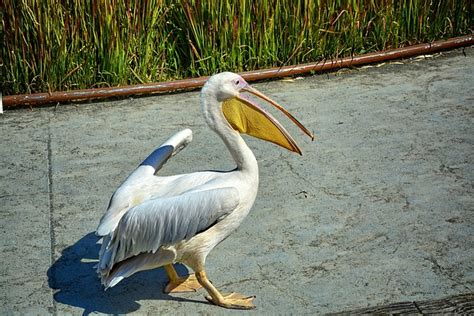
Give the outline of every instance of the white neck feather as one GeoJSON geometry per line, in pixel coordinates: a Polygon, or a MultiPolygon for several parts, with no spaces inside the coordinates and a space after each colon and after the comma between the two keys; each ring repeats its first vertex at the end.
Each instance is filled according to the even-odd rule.
{"type": "Polygon", "coordinates": [[[224,116],[221,109],[222,102],[218,101],[212,85],[205,85],[201,92],[201,104],[205,119],[210,128],[216,132],[221,138],[225,144],[237,165],[238,170],[246,172],[256,172],[258,175],[258,167],[256,159],[252,152],[238,132],[236,131],[229,125],[224,116]]]}

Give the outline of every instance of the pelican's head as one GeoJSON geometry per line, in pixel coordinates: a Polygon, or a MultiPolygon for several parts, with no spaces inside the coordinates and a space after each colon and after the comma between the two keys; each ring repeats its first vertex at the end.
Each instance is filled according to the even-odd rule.
{"type": "MultiPolygon", "coordinates": [[[[257,90],[253,88],[240,76],[234,73],[228,72],[224,72],[212,76],[206,83],[201,94],[203,99],[210,98],[215,98],[217,102],[220,106],[220,110],[229,126],[238,132],[243,133],[268,141],[272,142],[289,150],[301,154],[301,151],[294,140],[280,123],[267,111],[259,105],[249,96],[243,93],[250,93],[269,103],[285,114],[291,120],[305,133],[313,140],[315,136],[310,132],[291,114],[283,107],[257,90]]],[[[204,113],[208,122],[212,122],[212,118],[208,117],[209,113],[205,109],[204,113]]]]}
{"type": "Polygon", "coordinates": [[[234,73],[228,72],[224,72],[212,76],[207,82],[206,85],[213,90],[218,101],[221,102],[238,96],[243,88],[248,85],[244,79],[240,76],[234,73]]]}

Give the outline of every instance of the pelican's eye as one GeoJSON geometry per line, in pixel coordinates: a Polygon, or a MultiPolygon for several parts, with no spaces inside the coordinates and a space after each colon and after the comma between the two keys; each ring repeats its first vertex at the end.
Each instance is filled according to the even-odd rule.
{"type": "Polygon", "coordinates": [[[240,82],[240,80],[235,80],[234,83],[236,86],[239,86],[240,82]]]}

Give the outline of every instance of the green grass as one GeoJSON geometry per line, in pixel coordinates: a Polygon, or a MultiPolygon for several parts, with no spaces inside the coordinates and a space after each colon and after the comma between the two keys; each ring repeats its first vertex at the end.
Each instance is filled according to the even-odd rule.
{"type": "Polygon", "coordinates": [[[5,44],[1,46],[2,94],[26,93],[144,83],[206,75],[225,70],[240,71],[330,59],[436,40],[471,33],[473,28],[473,2],[469,0],[346,0],[263,0],[259,1],[241,0],[232,1],[102,0],[81,1],[77,0],[4,0],[2,4],[2,35],[5,44]]]}

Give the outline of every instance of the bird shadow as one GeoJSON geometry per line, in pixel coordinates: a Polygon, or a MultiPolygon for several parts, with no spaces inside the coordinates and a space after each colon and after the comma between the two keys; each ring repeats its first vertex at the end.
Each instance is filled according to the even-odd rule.
{"type": "MultiPolygon", "coordinates": [[[[49,287],[54,290],[54,300],[60,303],[85,309],[82,314],[87,315],[93,312],[99,312],[109,314],[123,314],[138,310],[141,306],[137,301],[144,300],[168,300],[206,304],[206,302],[168,295],[163,293],[163,289],[168,280],[163,268],[138,273],[124,280],[114,287],[104,291],[94,267],[96,263],[100,246],[97,242],[98,238],[94,233],[90,233],[80,239],[75,244],[64,249],[61,255],[47,271],[49,287]]],[[[185,266],[179,264],[174,266],[180,275],[185,275],[189,273],[185,266]]]]}

